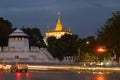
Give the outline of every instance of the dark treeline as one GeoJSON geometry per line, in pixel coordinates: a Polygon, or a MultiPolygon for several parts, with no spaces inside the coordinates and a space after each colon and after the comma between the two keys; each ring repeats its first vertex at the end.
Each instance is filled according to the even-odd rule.
{"type": "Polygon", "coordinates": [[[8,44],[8,36],[12,31],[12,26],[11,22],[7,21],[9,20],[4,20],[1,16],[0,21],[0,46],[7,46],[8,44]]]}
{"type": "Polygon", "coordinates": [[[95,58],[96,55],[92,53],[95,53],[94,48],[95,50],[95,44],[96,44],[95,40],[93,36],[90,36],[86,38],[82,39],[79,38],[78,35],[74,34],[73,35],[65,34],[65,35],[58,39],[57,39],[54,37],[48,37],[47,41],[48,43],[47,49],[48,47],[48,49],[54,57],[60,59],[58,60],[62,60],[62,59],[67,56],[71,56],[75,57],[79,59],[78,61],[82,60],[86,60],[84,59],[88,56],[84,56],[87,54],[89,55],[89,53],[92,60],[94,55],[95,58]]]}

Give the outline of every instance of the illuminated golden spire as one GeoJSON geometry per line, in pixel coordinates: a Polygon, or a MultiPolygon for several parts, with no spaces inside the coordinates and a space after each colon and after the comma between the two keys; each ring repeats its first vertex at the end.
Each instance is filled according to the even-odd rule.
{"type": "Polygon", "coordinates": [[[63,29],[60,19],[60,12],[58,12],[58,19],[55,29],[55,31],[62,31],[63,29]]]}

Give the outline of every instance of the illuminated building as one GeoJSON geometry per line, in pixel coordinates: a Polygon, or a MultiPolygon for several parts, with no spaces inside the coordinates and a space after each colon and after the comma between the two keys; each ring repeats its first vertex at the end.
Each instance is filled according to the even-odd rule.
{"type": "Polygon", "coordinates": [[[53,36],[57,38],[57,39],[60,38],[62,38],[60,37],[66,34],[68,34],[72,35],[72,30],[71,32],[70,27],[68,30],[64,30],[62,24],[60,20],[60,12],[58,12],[58,20],[56,26],[54,30],[51,30],[48,28],[45,34],[46,34],[46,38],[45,36],[46,40],[47,38],[53,36]]]}

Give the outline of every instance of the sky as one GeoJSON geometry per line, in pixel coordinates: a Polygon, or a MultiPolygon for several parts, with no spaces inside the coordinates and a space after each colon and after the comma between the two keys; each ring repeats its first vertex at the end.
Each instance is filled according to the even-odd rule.
{"type": "Polygon", "coordinates": [[[15,28],[20,28],[24,26],[27,27],[35,27],[39,28],[43,36],[45,36],[45,32],[48,26],[49,26],[50,30],[52,30],[54,29],[57,22],[58,14],[56,13],[60,12],[61,14],[61,22],[63,26],[64,29],[68,29],[70,27],[73,33],[79,35],[80,38],[84,38],[90,36],[96,36],[97,29],[100,29],[105,23],[108,18],[112,17],[112,13],[120,10],[120,0],[1,0],[0,3],[0,17],[2,17],[6,20],[9,20],[15,28]]]}

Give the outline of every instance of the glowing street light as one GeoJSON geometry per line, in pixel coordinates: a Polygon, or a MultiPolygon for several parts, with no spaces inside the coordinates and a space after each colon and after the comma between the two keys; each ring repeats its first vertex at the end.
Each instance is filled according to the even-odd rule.
{"type": "Polygon", "coordinates": [[[87,41],[86,44],[89,44],[91,42],[87,41]]]}
{"type": "Polygon", "coordinates": [[[99,47],[98,49],[97,47],[97,52],[106,52],[107,50],[107,49],[103,47],[99,47]]]}
{"type": "Polygon", "coordinates": [[[79,47],[77,51],[78,51],[77,61],[81,60],[80,59],[81,53],[81,48],[86,45],[89,45],[90,43],[91,42],[87,41],[79,47]]]}

